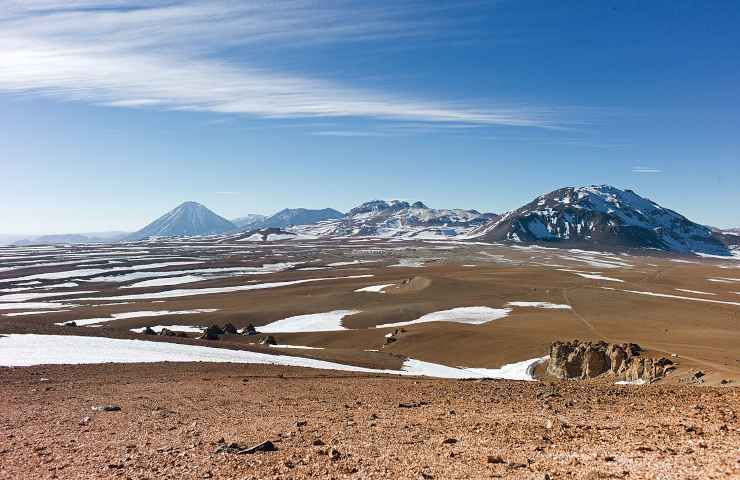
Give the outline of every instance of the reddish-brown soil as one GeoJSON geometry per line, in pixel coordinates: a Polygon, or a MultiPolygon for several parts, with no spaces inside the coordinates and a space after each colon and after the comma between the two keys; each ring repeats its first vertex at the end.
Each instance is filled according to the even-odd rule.
{"type": "Polygon", "coordinates": [[[481,478],[564,479],[575,478],[676,479],[738,478],[740,474],[740,398],[736,389],[669,386],[617,386],[596,382],[455,381],[361,376],[276,367],[220,364],[154,364],[146,365],[58,366],[0,369],[0,479],[59,479],[204,479],[339,478],[460,479],[481,478]],[[278,451],[249,454],[216,453],[220,440],[251,446],[270,439],[278,451]],[[92,412],[92,406],[117,403],[121,412],[92,412]]]}

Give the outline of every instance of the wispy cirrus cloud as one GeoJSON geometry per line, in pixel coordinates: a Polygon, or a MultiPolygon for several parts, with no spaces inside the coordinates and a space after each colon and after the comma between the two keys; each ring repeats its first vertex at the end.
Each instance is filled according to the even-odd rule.
{"type": "Polygon", "coordinates": [[[632,172],[635,173],[653,174],[662,173],[662,170],[656,168],[644,167],[640,166],[636,166],[632,168],[632,172]]]}
{"type": "Polygon", "coordinates": [[[147,108],[240,114],[263,118],[361,117],[385,120],[555,128],[559,122],[556,111],[525,106],[500,108],[417,98],[403,94],[357,88],[342,81],[265,68],[249,62],[249,51],[258,51],[263,46],[290,48],[309,48],[317,43],[358,42],[432,34],[449,17],[417,2],[381,6],[351,1],[316,2],[305,0],[287,0],[283,2],[221,0],[137,3],[126,0],[10,0],[0,12],[0,92],[22,95],[35,95],[122,108],[147,108]],[[248,53],[237,57],[223,53],[236,47],[248,53]]]}

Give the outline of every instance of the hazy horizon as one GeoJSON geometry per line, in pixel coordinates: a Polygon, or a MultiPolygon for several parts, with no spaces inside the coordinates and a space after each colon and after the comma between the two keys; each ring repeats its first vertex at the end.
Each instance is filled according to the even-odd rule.
{"type": "Polygon", "coordinates": [[[198,201],[228,220],[252,213],[268,215],[286,207],[349,209],[372,198],[418,199],[435,208],[461,208],[500,213],[515,209],[539,195],[566,186],[606,184],[634,191],[699,223],[724,228],[740,227],[740,222],[740,150],[740,117],[736,107],[740,94],[740,65],[736,60],[740,38],[738,5],[650,2],[636,7],[619,2],[584,2],[576,6],[549,2],[374,2],[292,0],[273,2],[92,0],[10,0],[0,14],[0,149],[3,153],[0,199],[0,234],[32,235],[137,230],[185,200],[198,201]]]}

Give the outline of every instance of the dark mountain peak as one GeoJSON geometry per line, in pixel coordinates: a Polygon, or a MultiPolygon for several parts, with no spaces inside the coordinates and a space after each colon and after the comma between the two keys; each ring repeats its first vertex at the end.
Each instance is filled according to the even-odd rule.
{"type": "Polygon", "coordinates": [[[477,234],[491,240],[506,240],[518,242],[555,242],[586,247],[593,246],[600,248],[651,248],[686,253],[694,251],[722,255],[728,254],[727,248],[709,228],[692,222],[683,216],[629,190],[624,190],[608,185],[592,185],[590,186],[561,188],[537,197],[533,201],[478,230],[477,234]]]}

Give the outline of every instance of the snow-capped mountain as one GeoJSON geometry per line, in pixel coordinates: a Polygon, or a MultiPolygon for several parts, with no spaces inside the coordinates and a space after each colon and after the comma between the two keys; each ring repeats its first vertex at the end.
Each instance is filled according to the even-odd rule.
{"type": "Polygon", "coordinates": [[[138,240],[151,237],[192,236],[218,234],[234,231],[238,228],[230,221],[216,214],[201,204],[194,202],[185,202],[140,230],[128,236],[126,240],[138,240]]]}
{"type": "Polygon", "coordinates": [[[499,219],[475,230],[467,237],[492,241],[537,242],[551,242],[566,245],[605,248],[651,248],[682,253],[697,252],[720,255],[729,255],[727,247],[710,228],[693,222],[679,214],[637,194],[631,190],[622,190],[606,185],[575,188],[571,187],[562,188],[541,196],[520,208],[504,215],[499,219]]]}
{"type": "Polygon", "coordinates": [[[231,220],[231,222],[241,229],[251,229],[255,227],[253,226],[259,225],[267,219],[268,217],[264,215],[256,214],[248,214],[242,217],[236,218],[231,220]]]}
{"type": "Polygon", "coordinates": [[[344,218],[343,213],[331,208],[320,209],[290,208],[286,208],[265,219],[261,222],[250,226],[250,229],[257,228],[284,228],[296,225],[308,225],[327,220],[334,220],[344,218]]]}
{"type": "Polygon", "coordinates": [[[292,228],[291,230],[305,234],[320,236],[369,236],[423,238],[434,238],[455,236],[469,231],[496,218],[496,214],[483,214],[474,210],[449,209],[432,209],[420,202],[410,203],[398,200],[372,200],[352,209],[342,219],[319,222],[315,224],[292,228]]]}

